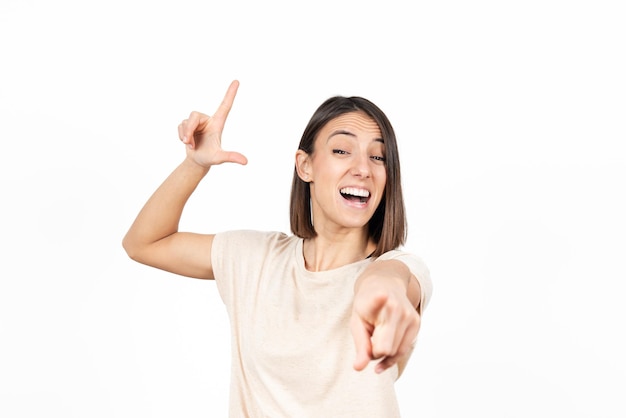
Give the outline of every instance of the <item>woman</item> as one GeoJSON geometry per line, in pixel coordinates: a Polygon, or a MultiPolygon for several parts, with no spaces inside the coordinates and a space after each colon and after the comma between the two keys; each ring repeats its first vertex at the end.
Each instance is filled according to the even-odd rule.
{"type": "Polygon", "coordinates": [[[132,260],[185,276],[215,280],[230,317],[232,356],[230,411],[232,417],[266,417],[393,417],[399,415],[393,384],[407,363],[420,326],[420,316],[432,292],[428,271],[419,258],[398,250],[405,240],[405,218],[396,141],[391,124],[380,109],[363,98],[332,97],[318,108],[305,130],[296,156],[291,201],[291,236],[279,232],[233,231],[213,235],[178,232],[178,225],[184,205],[201,180],[213,166],[229,162],[245,165],[248,161],[241,153],[223,151],[220,137],[240,83],[233,81],[213,117],[193,111],[178,127],[179,138],[186,146],[186,157],[149,199],[124,238],[123,245],[132,260]]]}

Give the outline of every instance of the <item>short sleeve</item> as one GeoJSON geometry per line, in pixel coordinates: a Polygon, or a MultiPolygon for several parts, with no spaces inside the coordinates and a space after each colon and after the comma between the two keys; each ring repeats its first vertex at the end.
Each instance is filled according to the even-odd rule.
{"type": "Polygon", "coordinates": [[[271,253],[278,239],[285,237],[283,233],[246,230],[237,230],[218,233],[214,238],[211,251],[211,257],[214,276],[220,296],[229,311],[235,303],[244,303],[249,298],[254,296],[254,290],[264,266],[272,262],[271,253]]]}
{"type": "Polygon", "coordinates": [[[253,249],[262,247],[263,235],[256,231],[238,230],[236,231],[229,231],[216,234],[213,241],[211,252],[212,263],[215,279],[219,293],[226,306],[230,307],[233,301],[237,296],[238,284],[235,279],[250,279],[250,272],[258,271],[258,266],[254,265],[262,262],[255,255],[259,253],[253,249]]]}
{"type": "Polygon", "coordinates": [[[418,281],[421,291],[421,300],[418,310],[421,316],[431,299],[433,288],[429,270],[424,261],[419,257],[413,254],[399,250],[392,250],[381,255],[377,260],[398,260],[406,264],[409,269],[418,281]]]}

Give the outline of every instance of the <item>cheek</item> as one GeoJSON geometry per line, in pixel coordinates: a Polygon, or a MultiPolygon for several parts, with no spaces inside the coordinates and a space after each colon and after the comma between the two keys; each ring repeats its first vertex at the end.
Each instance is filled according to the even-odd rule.
{"type": "Polygon", "coordinates": [[[332,183],[337,182],[339,178],[346,174],[347,168],[336,161],[328,160],[324,160],[320,158],[314,168],[315,178],[316,182],[325,182],[332,183]]]}
{"type": "Polygon", "coordinates": [[[387,177],[385,168],[382,168],[376,177],[376,182],[380,189],[384,191],[384,190],[386,186],[387,177]]]}

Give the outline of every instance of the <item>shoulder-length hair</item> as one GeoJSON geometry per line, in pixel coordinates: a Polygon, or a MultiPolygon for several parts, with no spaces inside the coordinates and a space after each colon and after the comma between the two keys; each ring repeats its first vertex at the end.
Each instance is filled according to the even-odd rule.
{"type": "MultiPolygon", "coordinates": [[[[314,152],[315,141],[321,129],[330,121],[344,114],[352,112],[364,112],[376,122],[381,131],[385,149],[386,184],[384,194],[378,207],[368,223],[369,235],[377,245],[376,249],[371,256],[377,257],[386,252],[397,248],[405,243],[407,225],[401,183],[400,165],[396,137],[392,125],[383,111],[370,101],[364,98],[355,96],[350,97],[334,96],[322,103],[314,113],[304,131],[298,148],[312,156],[314,152]]],[[[314,238],[317,234],[311,220],[310,185],[299,177],[294,167],[290,204],[290,224],[292,232],[300,238],[314,238]]]]}

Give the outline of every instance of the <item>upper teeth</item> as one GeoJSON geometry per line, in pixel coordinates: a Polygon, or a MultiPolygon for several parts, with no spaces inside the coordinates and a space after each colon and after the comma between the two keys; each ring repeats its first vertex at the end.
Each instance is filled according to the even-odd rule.
{"type": "Polygon", "coordinates": [[[339,191],[343,194],[347,194],[360,197],[369,197],[370,194],[368,190],[358,188],[350,187],[345,187],[347,188],[343,188],[339,191]]]}

